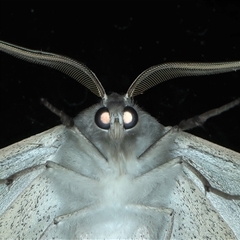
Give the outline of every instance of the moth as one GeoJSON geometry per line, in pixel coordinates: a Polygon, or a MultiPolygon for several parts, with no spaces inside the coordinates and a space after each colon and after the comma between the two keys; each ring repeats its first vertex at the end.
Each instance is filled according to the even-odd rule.
{"type": "Polygon", "coordinates": [[[169,63],[153,66],[141,73],[133,82],[124,96],[114,93],[107,95],[96,75],[83,64],[64,56],[45,52],[35,51],[0,41],[0,50],[21,59],[54,68],[68,75],[78,81],[101,99],[99,103],[83,111],[73,119],[57,109],[45,100],[42,101],[49,109],[61,117],[63,124],[9,146],[0,150],[0,235],[2,239],[162,239],[240,239],[240,154],[182,131],[202,123],[209,117],[234,106],[240,103],[238,99],[224,106],[173,127],[165,127],[133,102],[133,97],[160,83],[176,77],[215,74],[239,70],[240,62],[204,63],[169,63]]]}

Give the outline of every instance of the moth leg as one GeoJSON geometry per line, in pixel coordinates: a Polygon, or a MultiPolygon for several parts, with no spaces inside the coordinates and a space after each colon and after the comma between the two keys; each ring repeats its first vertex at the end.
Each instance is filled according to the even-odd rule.
{"type": "Polygon", "coordinates": [[[240,195],[234,195],[227,193],[224,192],[213,187],[207,179],[195,168],[190,164],[187,162],[183,160],[182,163],[185,167],[186,167],[198,177],[202,183],[206,192],[211,192],[219,196],[228,200],[240,200],[240,195]]]}
{"type": "Polygon", "coordinates": [[[9,186],[12,184],[15,179],[20,177],[21,176],[30,172],[32,172],[40,169],[46,167],[46,165],[45,164],[41,164],[39,165],[30,167],[22,170],[13,174],[6,178],[2,179],[0,179],[0,184],[5,184],[9,186]]]}
{"type": "Polygon", "coordinates": [[[74,126],[74,122],[73,119],[66,114],[62,111],[56,108],[47,101],[46,99],[42,98],[41,101],[44,105],[46,107],[52,112],[58,116],[59,116],[64,126],[65,125],[66,127],[70,127],[74,126]]]}
{"type": "MultiPolygon", "coordinates": [[[[137,158],[140,160],[147,158],[147,159],[149,162],[148,155],[151,154],[151,150],[152,151],[157,148],[157,149],[161,148],[164,144],[163,143],[170,141],[173,139],[172,136],[172,134],[176,133],[179,129],[178,126],[173,126],[175,127],[166,127],[166,132],[151,145],[137,158]]],[[[159,152],[161,151],[159,150],[158,150],[159,152]]],[[[151,160],[151,157],[150,158],[151,160]]]]}
{"type": "Polygon", "coordinates": [[[166,240],[170,240],[171,238],[173,228],[174,220],[174,210],[170,208],[153,207],[142,205],[138,205],[130,204],[132,205],[128,205],[128,207],[134,210],[141,210],[139,211],[144,212],[151,211],[164,213],[170,216],[170,227],[167,233],[166,240]]]}
{"type": "Polygon", "coordinates": [[[73,173],[77,175],[78,176],[80,176],[86,178],[90,180],[97,181],[95,178],[91,178],[87,176],[80,173],[76,172],[75,171],[61,165],[55,162],[51,161],[47,161],[46,163],[46,167],[48,168],[52,168],[56,170],[61,170],[73,173]]]}
{"type": "Polygon", "coordinates": [[[179,124],[179,128],[183,130],[187,130],[203,125],[205,121],[214,116],[216,116],[236,106],[240,104],[240,98],[239,98],[235,100],[222,106],[221,107],[210,110],[200,115],[196,116],[193,117],[186,120],[182,120],[179,124]]]}
{"type": "Polygon", "coordinates": [[[172,127],[165,127],[163,135],[161,136],[151,145],[138,157],[138,161],[141,162],[142,167],[143,171],[140,173],[151,171],[151,170],[154,166],[155,168],[164,164],[174,157],[178,157],[172,155],[171,151],[169,151],[169,146],[173,146],[176,137],[179,132],[180,129],[176,126],[172,127]]]}
{"type": "MultiPolygon", "coordinates": [[[[61,166],[61,165],[51,161],[47,161],[46,163],[34,166],[27,168],[24,169],[11,175],[6,178],[2,179],[0,179],[0,184],[5,184],[9,186],[13,183],[13,181],[21,176],[30,172],[32,172],[38,170],[42,168],[47,168],[62,169],[73,172],[74,173],[78,175],[80,175],[84,177],[88,177],[81,174],[75,172],[65,167],[61,166]]],[[[90,178],[88,179],[92,179],[92,180],[94,179],[90,178]]]]}
{"type": "MultiPolygon", "coordinates": [[[[40,239],[50,238],[53,236],[50,234],[56,234],[57,228],[61,228],[65,226],[71,225],[71,224],[76,222],[84,224],[86,222],[86,218],[97,218],[93,216],[101,213],[103,209],[103,212],[105,208],[102,209],[101,204],[95,204],[83,208],[76,211],[61,215],[54,218],[52,222],[44,231],[40,237],[40,239]]],[[[167,222],[169,226],[166,230],[166,235],[164,239],[170,240],[172,232],[174,220],[174,212],[172,209],[168,208],[154,207],[135,204],[130,204],[125,207],[123,211],[132,215],[136,216],[140,214],[146,217],[149,216],[153,217],[155,220],[159,220],[159,217],[162,216],[162,220],[164,227],[167,222]]],[[[133,233],[134,239],[139,239],[140,234],[144,234],[144,236],[148,236],[149,232],[146,226],[146,222],[141,222],[138,227],[133,233]],[[138,236],[138,238],[135,237],[138,236]]],[[[114,210],[110,208],[109,210],[114,210]]],[[[88,222],[92,221],[87,220],[88,222]]],[[[87,232],[84,234],[88,234],[87,232]]]]}
{"type": "MultiPolygon", "coordinates": [[[[76,217],[80,215],[86,216],[89,212],[98,211],[96,210],[100,207],[97,205],[92,205],[85,207],[79,210],[58,216],[54,218],[51,224],[44,230],[39,238],[40,239],[46,239],[46,235],[50,233],[50,235],[52,230],[54,233],[54,228],[58,227],[58,225],[63,223],[65,226],[67,219],[68,221],[71,217],[72,218],[76,217]],[[65,225],[64,223],[65,221],[65,225]]],[[[49,237],[49,236],[47,237],[48,239],[49,237]]]]}

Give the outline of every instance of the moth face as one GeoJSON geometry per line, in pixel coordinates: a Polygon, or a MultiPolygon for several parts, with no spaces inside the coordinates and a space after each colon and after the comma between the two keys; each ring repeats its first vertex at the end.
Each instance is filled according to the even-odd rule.
{"type": "Polygon", "coordinates": [[[107,100],[97,104],[89,108],[78,114],[78,115],[74,120],[74,124],[89,141],[110,161],[110,159],[118,159],[120,155],[125,158],[131,154],[135,156],[139,156],[161,136],[164,134],[164,126],[158,123],[158,121],[145,112],[135,104],[134,104],[132,100],[116,93],[107,96],[107,100]],[[120,152],[123,154],[116,154],[120,152]]]}
{"type": "Polygon", "coordinates": [[[124,97],[119,95],[115,93],[114,93],[110,95],[105,104],[106,106],[102,107],[98,109],[95,115],[95,124],[96,124],[98,128],[102,129],[104,131],[108,132],[109,136],[112,140],[121,140],[124,136],[127,131],[133,128],[137,125],[138,121],[138,115],[136,111],[131,105],[129,102],[124,99],[124,97]]]}

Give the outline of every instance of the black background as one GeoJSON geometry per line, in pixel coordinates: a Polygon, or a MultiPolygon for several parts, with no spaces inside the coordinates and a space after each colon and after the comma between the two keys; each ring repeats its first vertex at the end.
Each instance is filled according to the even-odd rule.
{"type": "MultiPolygon", "coordinates": [[[[121,93],[125,93],[132,82],[142,71],[153,65],[166,62],[179,61],[199,61],[203,62],[240,60],[240,1],[78,1],[1,1],[1,16],[0,39],[27,48],[62,54],[84,63],[97,75],[107,92],[115,91],[121,93]]],[[[40,104],[40,98],[44,97],[55,106],[73,117],[82,110],[100,100],[78,83],[61,73],[49,68],[28,63],[1,53],[1,114],[0,148],[60,124],[60,119],[40,104]]],[[[176,79],[159,85],[135,98],[135,101],[164,125],[176,125],[182,120],[201,113],[229,102],[240,96],[239,85],[240,71],[226,74],[212,76],[176,79]]],[[[240,152],[240,107],[236,108],[206,122],[202,128],[195,129],[192,133],[240,152]]]]}

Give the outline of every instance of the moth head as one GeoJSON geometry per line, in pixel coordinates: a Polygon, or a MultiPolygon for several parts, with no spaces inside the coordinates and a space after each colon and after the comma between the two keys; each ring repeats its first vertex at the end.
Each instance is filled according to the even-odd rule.
{"type": "Polygon", "coordinates": [[[129,99],[126,99],[122,96],[116,93],[112,93],[104,102],[104,106],[98,109],[95,115],[95,123],[97,127],[109,133],[110,138],[114,140],[122,139],[127,131],[131,130],[132,129],[137,125],[138,121],[138,114],[134,107],[133,106],[132,101],[129,101],[129,99]]]}

